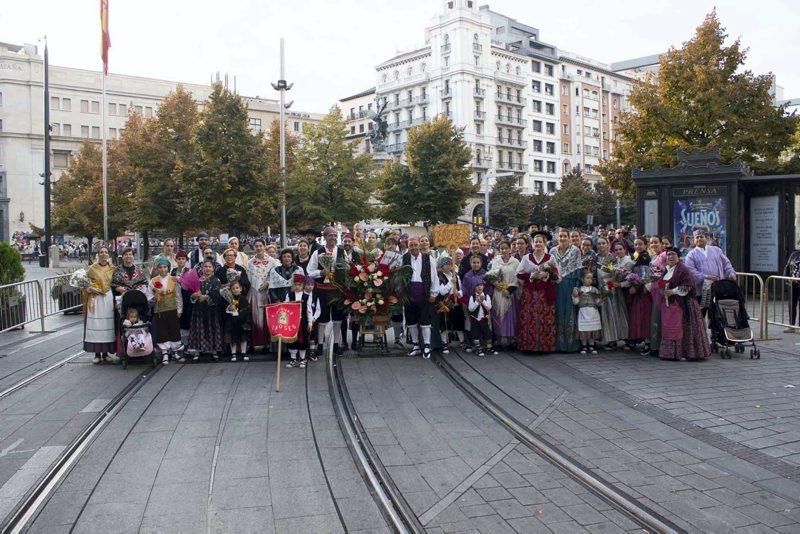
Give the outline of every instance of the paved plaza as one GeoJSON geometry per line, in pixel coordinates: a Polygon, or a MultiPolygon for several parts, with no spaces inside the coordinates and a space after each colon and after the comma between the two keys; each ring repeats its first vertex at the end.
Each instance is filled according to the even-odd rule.
{"type": "MultiPolygon", "coordinates": [[[[429,532],[642,532],[644,523],[519,438],[444,372],[448,367],[481,394],[484,404],[493,404],[577,466],[679,532],[798,532],[800,528],[800,366],[799,335],[761,342],[761,361],[742,356],[698,362],[668,362],[630,352],[604,352],[597,356],[504,354],[482,358],[456,352],[430,360],[372,353],[347,353],[338,362],[355,416],[389,481],[420,527],[429,532]]],[[[80,452],[32,517],[30,532],[389,532],[394,530],[361,465],[354,458],[334,410],[324,358],[303,369],[282,369],[281,392],[274,392],[274,361],[170,365],[151,370],[144,366],[91,365],[89,355],[81,354],[81,329],[78,317],[56,317],[48,321],[49,334],[21,331],[0,335],[0,390],[5,391],[43,369],[68,361],[0,398],[0,516],[10,515],[93,420],[119,395],[129,395],[80,452]]]]}

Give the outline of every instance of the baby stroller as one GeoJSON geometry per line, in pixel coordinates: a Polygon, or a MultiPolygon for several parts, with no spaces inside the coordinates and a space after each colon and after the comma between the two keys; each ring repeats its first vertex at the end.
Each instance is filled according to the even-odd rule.
{"type": "Polygon", "coordinates": [[[155,351],[151,333],[150,314],[150,308],[146,295],[137,289],[125,292],[121,299],[120,305],[122,341],[122,348],[121,361],[123,369],[127,369],[129,358],[143,358],[150,357],[154,368],[159,360],[155,351]],[[139,322],[131,326],[124,326],[125,318],[130,308],[135,308],[139,315],[139,322]]]}
{"type": "Polygon", "coordinates": [[[735,353],[744,353],[745,345],[751,345],[750,358],[760,359],[760,351],[755,345],[753,333],[749,325],[749,317],[745,308],[745,301],[740,289],[735,282],[728,280],[718,280],[711,285],[711,303],[708,309],[708,314],[711,331],[712,350],[719,350],[719,354],[723,359],[732,357],[729,347],[733,347],[735,353]]]}

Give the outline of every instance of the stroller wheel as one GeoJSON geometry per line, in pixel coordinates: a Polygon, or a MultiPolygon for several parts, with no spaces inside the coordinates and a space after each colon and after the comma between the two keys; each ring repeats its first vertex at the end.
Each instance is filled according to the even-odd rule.
{"type": "Polygon", "coordinates": [[[123,370],[126,370],[128,366],[128,363],[127,358],[123,358],[122,362],[122,366],[123,370]]]}
{"type": "Polygon", "coordinates": [[[756,358],[760,360],[760,351],[759,349],[755,349],[756,358]]]}

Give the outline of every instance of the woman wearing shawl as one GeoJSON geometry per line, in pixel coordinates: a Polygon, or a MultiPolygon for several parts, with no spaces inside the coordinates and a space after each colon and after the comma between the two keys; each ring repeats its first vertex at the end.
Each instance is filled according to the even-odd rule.
{"type": "Polygon", "coordinates": [[[501,347],[507,347],[514,343],[514,339],[516,335],[518,315],[516,298],[517,282],[516,271],[520,261],[511,255],[511,244],[507,241],[501,241],[498,246],[499,255],[494,258],[490,265],[490,271],[499,271],[500,279],[494,283],[493,302],[491,317],[493,330],[501,347]]]}
{"type": "Polygon", "coordinates": [[[254,350],[260,351],[269,345],[269,334],[266,326],[264,309],[269,302],[268,293],[269,284],[268,279],[270,271],[277,265],[275,259],[266,254],[266,243],[264,239],[258,238],[252,243],[255,253],[254,257],[250,259],[247,271],[249,280],[252,288],[248,294],[252,316],[252,343],[254,350]]]}
{"type": "Polygon", "coordinates": [[[519,316],[517,332],[517,350],[527,351],[551,352],[555,349],[556,339],[556,319],[555,315],[556,285],[559,279],[558,268],[546,249],[546,243],[550,236],[547,232],[536,232],[533,238],[533,252],[522,257],[516,272],[519,282],[522,286],[519,304],[519,316]]]}
{"type": "Polygon", "coordinates": [[[651,276],[651,281],[648,285],[648,289],[651,296],[652,306],[650,331],[650,341],[643,351],[642,355],[657,355],[660,347],[661,335],[661,310],[660,303],[664,298],[663,291],[658,282],[665,272],[667,267],[666,252],[663,248],[661,240],[657,235],[650,238],[650,246],[649,251],[651,258],[650,266],[651,276]]]}
{"type": "MultiPolygon", "coordinates": [[[[621,267],[619,258],[610,252],[608,238],[598,237],[597,242],[598,251],[597,255],[598,267],[597,271],[598,279],[598,287],[604,296],[601,309],[602,341],[607,351],[616,347],[618,341],[625,341],[628,336],[628,330],[627,312],[624,299],[619,289],[619,281],[615,280],[616,268],[621,267]]],[[[630,262],[622,247],[621,254],[630,262]]]]}
{"type": "Polygon", "coordinates": [[[220,323],[220,314],[218,309],[221,301],[220,293],[221,285],[219,278],[215,274],[216,262],[207,258],[201,265],[203,272],[200,287],[191,296],[193,308],[189,341],[189,348],[193,353],[192,361],[197,361],[202,353],[210,353],[215,361],[219,358],[219,354],[223,349],[223,338],[220,323]]]}
{"type": "Polygon", "coordinates": [[[689,270],[680,259],[680,251],[673,247],[666,250],[667,269],[659,284],[664,293],[664,298],[660,300],[662,328],[662,336],[659,357],[666,360],[697,360],[707,358],[711,353],[706,327],[694,291],[694,280],[689,270]]]}
{"type": "Polygon", "coordinates": [[[580,348],[577,332],[576,317],[576,310],[572,298],[573,289],[579,286],[582,265],[579,249],[570,242],[570,234],[565,228],[561,228],[558,233],[558,245],[550,249],[550,254],[558,269],[560,279],[557,285],[556,310],[557,326],[556,350],[562,352],[577,352],[580,348]]]}
{"type": "Polygon", "coordinates": [[[303,273],[302,269],[294,263],[294,256],[291,249],[287,248],[281,251],[280,256],[280,264],[275,267],[270,271],[269,280],[269,296],[270,302],[277,303],[284,302],[292,287],[293,283],[293,277],[296,272],[303,273]]]}
{"type": "Polygon", "coordinates": [[[87,273],[92,282],[92,286],[83,292],[84,314],[84,351],[95,354],[92,363],[97,364],[104,360],[116,360],[115,356],[109,357],[109,353],[116,353],[116,340],[114,304],[114,296],[111,290],[111,284],[114,268],[109,261],[109,249],[104,246],[99,249],[96,262],[88,268],[87,273]]]}
{"type": "Polygon", "coordinates": [[[632,258],[633,262],[631,284],[628,291],[629,295],[627,306],[629,321],[629,329],[628,340],[630,344],[644,343],[644,352],[649,352],[651,332],[651,320],[653,303],[650,295],[645,286],[645,282],[650,276],[650,269],[651,257],[647,249],[648,244],[643,237],[637,237],[634,241],[634,252],[632,258]]]}

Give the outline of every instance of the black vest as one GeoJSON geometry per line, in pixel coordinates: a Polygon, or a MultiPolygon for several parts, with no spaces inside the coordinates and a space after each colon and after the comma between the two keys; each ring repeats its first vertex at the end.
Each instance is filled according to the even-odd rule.
{"type": "MultiPolygon", "coordinates": [[[[421,277],[423,286],[424,294],[429,296],[431,288],[431,274],[430,255],[427,253],[419,253],[422,257],[422,264],[421,277]]],[[[411,252],[406,252],[402,258],[402,264],[405,266],[411,266],[411,252]]]]}

